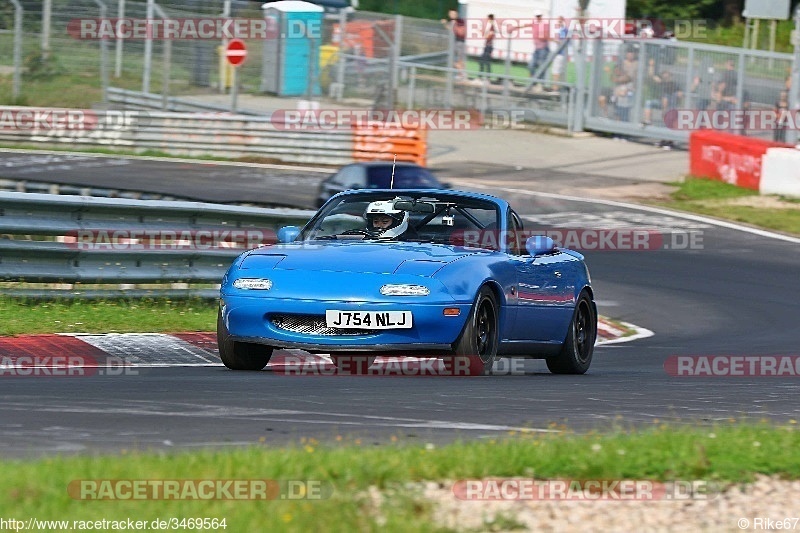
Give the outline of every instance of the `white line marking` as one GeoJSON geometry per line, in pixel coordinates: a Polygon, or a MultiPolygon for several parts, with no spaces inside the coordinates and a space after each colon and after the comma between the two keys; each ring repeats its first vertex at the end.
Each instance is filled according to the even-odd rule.
{"type": "Polygon", "coordinates": [[[650,337],[654,335],[654,332],[645,328],[637,326],[633,324],[625,322],[619,322],[623,325],[636,331],[636,333],[632,335],[615,339],[610,339],[596,342],[596,346],[622,343],[650,337]]]}
{"type": "MultiPolygon", "coordinates": [[[[145,409],[133,407],[118,407],[106,406],[102,407],[69,405],[55,407],[47,406],[36,406],[32,409],[41,412],[63,412],[93,414],[93,413],[156,416],[172,416],[194,418],[213,418],[222,416],[235,417],[242,419],[280,421],[300,424],[366,426],[472,430],[477,431],[514,431],[532,433],[560,433],[560,430],[474,423],[455,421],[402,418],[345,413],[271,409],[265,408],[230,408],[190,403],[181,404],[198,410],[192,411],[160,410],[145,409]],[[318,415],[319,419],[311,418],[318,415]]],[[[31,409],[30,405],[17,407],[13,405],[6,405],[11,410],[31,409]]],[[[170,405],[162,402],[150,402],[156,407],[170,405]]]]}
{"type": "Polygon", "coordinates": [[[726,228],[793,243],[800,244],[800,238],[794,237],[724,221],[703,216],[685,213],[664,208],[653,207],[610,200],[592,199],[554,193],[539,192],[513,188],[495,187],[480,184],[468,183],[470,187],[503,191],[534,196],[572,201],[619,207],[673,216],[726,228]]]}

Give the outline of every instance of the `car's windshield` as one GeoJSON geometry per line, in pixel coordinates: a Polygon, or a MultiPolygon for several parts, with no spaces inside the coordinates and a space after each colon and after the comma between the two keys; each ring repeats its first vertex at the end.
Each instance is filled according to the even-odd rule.
{"type": "Polygon", "coordinates": [[[325,207],[304,229],[297,240],[363,240],[433,242],[447,244],[463,244],[465,232],[477,232],[497,229],[499,222],[499,211],[494,203],[486,200],[445,195],[436,196],[389,193],[382,194],[372,193],[345,196],[325,207]]]}
{"type": "Polygon", "coordinates": [[[441,184],[428,172],[423,168],[412,166],[397,166],[394,171],[394,182],[392,187],[392,165],[375,165],[368,168],[367,172],[370,186],[374,188],[384,189],[395,188],[441,188],[441,184]]]}

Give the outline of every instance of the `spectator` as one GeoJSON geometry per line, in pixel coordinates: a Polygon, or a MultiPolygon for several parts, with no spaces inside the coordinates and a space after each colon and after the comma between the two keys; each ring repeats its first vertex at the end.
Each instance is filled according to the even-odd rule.
{"type": "Polygon", "coordinates": [[[722,110],[731,110],[739,103],[736,97],[738,81],[738,75],[736,71],[736,62],[732,57],[726,61],[726,66],[725,71],[721,72],[715,84],[714,90],[712,93],[712,103],[715,109],[722,110]]]}
{"type": "Polygon", "coordinates": [[[648,77],[650,84],[649,88],[654,98],[646,100],[645,105],[643,125],[647,125],[652,124],[652,113],[653,109],[660,109],[662,112],[662,122],[664,114],[669,110],[676,108],[679,100],[683,95],[678,83],[673,80],[671,71],[665,70],[658,75],[655,74],[655,62],[652,58],[649,63],[648,73],[648,77]]]}
{"type": "Polygon", "coordinates": [[[454,38],[454,68],[458,71],[457,79],[461,80],[465,79],[466,43],[466,36],[467,28],[465,20],[459,16],[456,10],[452,9],[448,11],[448,19],[440,21],[453,32],[454,38]]]}
{"type": "Polygon", "coordinates": [[[600,93],[598,97],[598,108],[599,116],[605,118],[612,118],[609,113],[608,103],[612,100],[614,91],[612,69],[607,63],[603,69],[604,76],[601,85],[600,93]]]}
{"type": "Polygon", "coordinates": [[[639,64],[636,52],[632,49],[627,49],[623,63],[623,72],[629,79],[635,90],[635,84],[638,77],[638,72],[639,64]]]}
{"type": "Polygon", "coordinates": [[[788,92],[786,91],[781,91],[779,98],[775,105],[775,111],[777,115],[777,126],[774,132],[773,137],[774,141],[781,142],[786,142],[787,114],[789,109],[788,92]]]}
{"type": "Polygon", "coordinates": [[[535,20],[532,26],[533,30],[534,51],[529,71],[532,77],[541,65],[545,63],[549,55],[549,43],[550,31],[549,24],[542,19],[543,15],[541,11],[535,12],[535,20]]]}
{"type": "Polygon", "coordinates": [[[708,61],[703,61],[698,75],[693,78],[691,88],[691,94],[696,100],[696,109],[702,111],[708,110],[711,102],[711,96],[714,90],[714,67],[710,65],[708,61]]]}
{"type": "MultiPolygon", "coordinates": [[[[558,46],[556,55],[553,61],[552,70],[552,80],[555,82],[559,82],[563,73],[567,57],[567,52],[569,36],[569,29],[564,17],[560,16],[557,23],[558,24],[557,28],[558,46]]],[[[558,90],[558,86],[554,86],[553,90],[558,90]]]]}
{"type": "Polygon", "coordinates": [[[613,93],[611,99],[614,106],[616,117],[619,121],[626,122],[630,121],[630,110],[633,105],[634,95],[634,86],[631,77],[626,74],[623,66],[617,65],[614,70],[614,74],[612,78],[614,86],[613,93]]]}
{"type": "Polygon", "coordinates": [[[496,29],[497,29],[493,14],[488,14],[484,30],[484,47],[480,62],[480,72],[484,72],[491,73],[491,67],[493,47],[494,39],[496,35],[496,29]]]}

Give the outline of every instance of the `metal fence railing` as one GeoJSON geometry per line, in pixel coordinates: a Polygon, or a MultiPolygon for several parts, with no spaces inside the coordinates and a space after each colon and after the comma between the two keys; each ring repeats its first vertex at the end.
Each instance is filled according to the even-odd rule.
{"type": "MultiPolygon", "coordinates": [[[[10,192],[0,193],[0,292],[18,294],[73,294],[128,295],[169,291],[173,294],[197,294],[196,289],[218,284],[232,260],[245,249],[275,242],[276,231],[283,225],[303,225],[314,212],[308,211],[230,206],[191,202],[98,198],[10,192]],[[124,288],[108,287],[123,284],[124,288]]],[[[213,294],[213,288],[204,292],[213,294]]]]}
{"type": "MultiPolygon", "coordinates": [[[[792,64],[792,55],[663,39],[612,41],[571,41],[564,47],[565,61],[558,60],[558,73],[548,66],[534,79],[527,69],[533,43],[498,39],[487,75],[479,70],[480,39],[468,42],[465,69],[455,69],[453,35],[440,21],[347,10],[324,18],[314,58],[308,62],[309,98],[366,107],[417,107],[466,108],[478,110],[521,109],[527,119],[577,130],[586,129],[620,135],[675,141],[687,140],[688,130],[677,128],[668,119],[672,110],[771,110],[788,105],[789,74],[792,64]]],[[[75,39],[75,20],[100,16],[104,4],[110,17],[145,18],[148,14],[145,0],[54,0],[49,33],[43,31],[42,2],[15,2],[25,7],[20,36],[9,17],[0,22],[0,69],[13,69],[24,97],[26,84],[55,72],[70,73],[101,82],[104,63],[110,74],[110,86],[147,93],[138,98],[152,101],[157,93],[165,104],[174,98],[229,90],[231,82],[230,69],[220,59],[221,40],[131,40],[107,42],[104,59],[102,41],[75,39]],[[14,57],[21,57],[22,65],[15,66],[14,57]],[[14,54],[19,44],[23,53],[14,54]]],[[[240,94],[265,92],[265,42],[247,38],[248,58],[238,72],[240,94]]],[[[221,17],[221,2],[161,0],[152,12],[155,18],[221,17]]],[[[265,17],[260,3],[232,0],[229,16],[247,20],[265,17]]],[[[735,133],[764,138],[778,138],[783,132],[740,127],[735,133]]],[[[551,58],[556,54],[556,43],[552,43],[551,58]]],[[[3,94],[7,103],[17,102],[3,94]]]]}
{"type": "MultiPolygon", "coordinates": [[[[791,71],[792,55],[712,45],[657,40],[625,43],[614,58],[596,54],[591,65],[591,80],[587,94],[586,128],[634,136],[648,136],[671,140],[685,140],[690,130],[673,122],[677,110],[692,111],[688,116],[702,118],[698,112],[775,110],[783,95],[788,98],[788,77],[791,71]]],[[[731,128],[732,133],[765,138],[775,136],[775,131],[744,128],[731,128]]]]}
{"type": "Polygon", "coordinates": [[[28,144],[37,143],[79,146],[85,147],[92,146],[141,152],[154,150],[176,155],[198,156],[205,155],[228,158],[255,157],[271,158],[287,162],[339,165],[354,161],[355,135],[349,127],[340,129],[287,131],[269,117],[236,115],[213,113],[181,113],[128,111],[121,121],[112,113],[96,113],[96,126],[88,120],[84,128],[16,128],[0,129],[0,141],[28,144]]]}

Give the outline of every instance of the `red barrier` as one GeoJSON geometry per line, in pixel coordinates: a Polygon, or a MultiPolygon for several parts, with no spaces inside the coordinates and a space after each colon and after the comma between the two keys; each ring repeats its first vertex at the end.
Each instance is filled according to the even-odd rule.
{"type": "Polygon", "coordinates": [[[719,180],[748,189],[759,190],[761,175],[762,156],[766,153],[767,149],[773,147],[789,147],[793,145],[726,133],[713,130],[699,130],[691,133],[690,138],[690,173],[695,176],[704,177],[719,180]]]}

